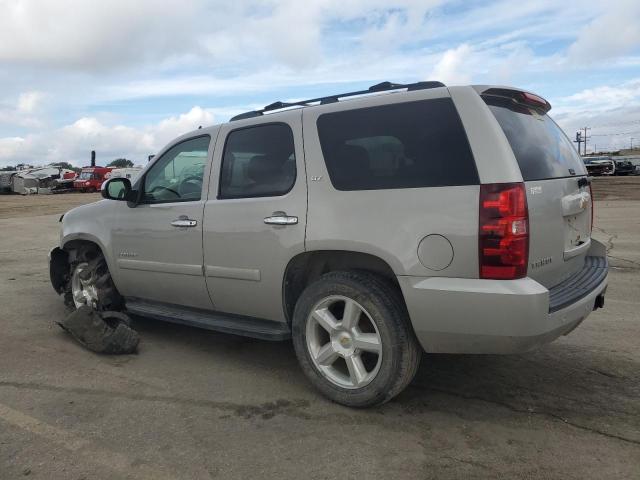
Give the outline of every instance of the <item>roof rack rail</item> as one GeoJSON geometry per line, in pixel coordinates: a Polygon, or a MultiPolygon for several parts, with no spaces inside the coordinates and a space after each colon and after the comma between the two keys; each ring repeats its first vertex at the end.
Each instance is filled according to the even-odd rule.
{"type": "Polygon", "coordinates": [[[408,84],[399,84],[386,81],[372,86],[365,90],[356,91],[305,100],[290,103],[278,101],[268,105],[262,109],[243,113],[232,117],[229,121],[233,121],[261,116],[266,112],[297,106],[305,107],[314,104],[320,104],[320,105],[338,102],[342,98],[381,92],[395,90],[404,89],[411,91],[443,87],[446,85],[438,81],[424,81],[408,84]]]}

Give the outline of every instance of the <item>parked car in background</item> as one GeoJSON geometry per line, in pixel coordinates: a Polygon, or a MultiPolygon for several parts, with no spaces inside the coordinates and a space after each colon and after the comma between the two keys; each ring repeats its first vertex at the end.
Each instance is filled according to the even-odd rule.
{"type": "Polygon", "coordinates": [[[615,166],[615,162],[609,157],[583,157],[583,161],[590,176],[614,175],[616,167],[615,166]]]}
{"type": "Polygon", "coordinates": [[[133,182],[135,181],[142,170],[142,167],[130,167],[128,168],[114,168],[112,171],[105,174],[105,179],[116,178],[126,178],[133,182]]]}
{"type": "Polygon", "coordinates": [[[615,175],[619,175],[622,176],[635,174],[636,167],[630,160],[620,159],[621,160],[615,159],[615,175]]]}
{"type": "Polygon", "coordinates": [[[401,392],[414,378],[423,352],[504,354],[529,351],[573,330],[595,309],[603,306],[608,274],[606,247],[592,237],[592,199],[587,172],[571,141],[547,114],[552,105],[539,96],[515,88],[482,86],[451,86],[432,81],[401,85],[385,82],[364,90],[287,104],[280,102],[234,117],[230,122],[193,131],[172,141],[149,164],[134,183],[124,177],[107,180],[101,189],[105,200],[73,209],[62,217],[59,244],[50,253],[51,284],[71,308],[125,309],[132,314],[263,339],[292,339],[300,366],[312,384],[329,398],[344,405],[360,407],[382,404],[401,392]]]}
{"type": "Polygon", "coordinates": [[[14,193],[25,195],[35,193],[51,193],[57,190],[62,190],[66,188],[70,188],[77,174],[72,170],[67,169],[54,165],[44,167],[20,171],[11,176],[11,188],[14,193]]]}
{"type": "Polygon", "coordinates": [[[74,189],[84,192],[95,192],[100,190],[102,184],[105,180],[107,174],[114,170],[112,167],[106,167],[97,166],[93,167],[83,167],[80,173],[74,183],[74,189]]]}
{"type": "Polygon", "coordinates": [[[0,174],[0,193],[10,193],[12,190],[12,177],[18,173],[17,171],[2,171],[0,174]]]}

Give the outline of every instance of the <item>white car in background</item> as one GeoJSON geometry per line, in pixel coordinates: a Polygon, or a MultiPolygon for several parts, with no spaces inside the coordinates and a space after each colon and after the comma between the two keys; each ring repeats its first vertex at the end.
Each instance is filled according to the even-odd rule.
{"type": "Polygon", "coordinates": [[[142,167],[132,167],[130,168],[118,168],[113,170],[105,175],[105,179],[116,178],[126,178],[133,182],[136,180],[142,170],[142,167]]]}

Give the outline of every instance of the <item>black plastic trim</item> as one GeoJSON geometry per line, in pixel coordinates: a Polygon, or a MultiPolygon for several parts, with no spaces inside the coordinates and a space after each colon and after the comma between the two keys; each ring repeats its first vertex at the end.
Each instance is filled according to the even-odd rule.
{"type": "Polygon", "coordinates": [[[583,268],[559,284],[553,287],[549,291],[549,313],[553,313],[570,305],[585,297],[598,287],[605,279],[608,273],[608,261],[605,257],[586,256],[584,263],[583,268]]]}
{"type": "Polygon", "coordinates": [[[287,323],[225,313],[198,309],[157,302],[150,302],[136,298],[128,297],[126,303],[128,313],[154,319],[237,335],[272,341],[282,341],[291,338],[291,332],[287,323]]]}

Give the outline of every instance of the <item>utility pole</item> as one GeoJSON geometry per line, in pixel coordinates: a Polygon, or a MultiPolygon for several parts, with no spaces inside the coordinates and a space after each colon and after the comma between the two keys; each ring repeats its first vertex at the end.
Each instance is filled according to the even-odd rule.
{"type": "Polygon", "coordinates": [[[584,132],[584,136],[582,140],[584,144],[584,155],[588,154],[587,153],[587,142],[588,138],[587,131],[591,129],[590,127],[585,127],[582,129],[584,132]]]}
{"type": "Polygon", "coordinates": [[[573,142],[578,144],[578,150],[579,156],[581,153],[582,134],[583,133],[579,131],[577,132],[576,133],[576,138],[573,142]]]}
{"type": "Polygon", "coordinates": [[[633,143],[634,137],[631,137],[630,140],[630,150],[633,150],[633,143]]]}

